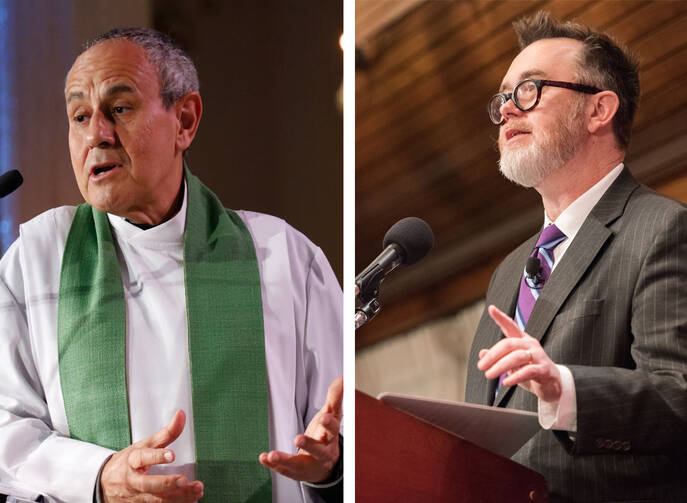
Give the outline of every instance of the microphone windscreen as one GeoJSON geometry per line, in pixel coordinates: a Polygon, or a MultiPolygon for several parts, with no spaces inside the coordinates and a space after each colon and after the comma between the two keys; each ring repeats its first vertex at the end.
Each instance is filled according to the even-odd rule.
{"type": "Polygon", "coordinates": [[[18,188],[22,183],[23,179],[20,173],[16,170],[12,170],[0,176],[0,198],[1,198],[9,194],[18,188]]]}
{"type": "Polygon", "coordinates": [[[406,217],[396,222],[387,232],[384,237],[383,244],[383,249],[392,243],[398,245],[402,250],[404,254],[403,264],[408,265],[412,264],[423,258],[434,245],[434,235],[429,225],[422,219],[415,217],[406,217]]]}

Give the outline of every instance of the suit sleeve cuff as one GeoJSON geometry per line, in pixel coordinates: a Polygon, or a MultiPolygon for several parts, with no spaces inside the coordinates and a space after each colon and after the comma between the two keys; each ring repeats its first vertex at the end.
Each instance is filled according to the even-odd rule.
{"type": "Polygon", "coordinates": [[[559,400],[552,402],[546,402],[540,399],[538,402],[538,416],[540,424],[544,429],[564,430],[570,432],[577,432],[577,415],[575,383],[571,372],[566,366],[560,365],[556,365],[561,375],[561,395],[559,400]]]}

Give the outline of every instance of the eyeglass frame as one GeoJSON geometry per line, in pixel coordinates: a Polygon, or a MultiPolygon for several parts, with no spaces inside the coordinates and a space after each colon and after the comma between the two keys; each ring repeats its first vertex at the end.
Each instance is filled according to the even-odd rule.
{"type": "Polygon", "coordinates": [[[518,109],[524,112],[530,111],[536,107],[540,101],[542,89],[545,86],[564,88],[588,94],[596,94],[603,91],[595,87],[587,85],[560,81],[541,79],[527,78],[516,84],[510,93],[498,93],[492,96],[489,100],[487,106],[488,115],[492,123],[500,126],[506,121],[502,114],[502,120],[498,123],[494,122],[491,116],[491,103],[497,97],[501,97],[503,100],[499,108],[511,100],[518,109]],[[526,82],[533,82],[537,90],[537,97],[534,103],[528,108],[522,108],[515,97],[517,89],[526,82]]]}

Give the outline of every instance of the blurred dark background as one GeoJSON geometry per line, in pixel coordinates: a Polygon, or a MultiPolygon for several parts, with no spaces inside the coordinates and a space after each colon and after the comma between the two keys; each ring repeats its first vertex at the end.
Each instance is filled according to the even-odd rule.
{"type": "Polygon", "coordinates": [[[266,0],[262,2],[205,0],[121,0],[115,3],[104,0],[0,0],[0,22],[6,20],[3,57],[9,71],[4,92],[9,105],[0,121],[0,152],[3,162],[0,171],[18,168],[26,178],[23,187],[0,203],[0,244],[3,251],[16,236],[17,225],[42,211],[63,204],[79,204],[82,200],[73,178],[67,147],[67,125],[63,95],[64,77],[85,41],[115,26],[149,26],[171,34],[192,57],[199,71],[204,110],[200,128],[188,155],[191,168],[230,208],[258,211],[282,217],[322,248],[341,282],[343,263],[342,116],[335,97],[343,77],[343,60],[339,42],[343,24],[342,2],[266,0]]]}

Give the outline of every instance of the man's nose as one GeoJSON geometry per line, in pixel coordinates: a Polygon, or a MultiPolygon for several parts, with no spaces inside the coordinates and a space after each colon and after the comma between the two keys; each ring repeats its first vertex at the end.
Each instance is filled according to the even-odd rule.
{"type": "Polygon", "coordinates": [[[508,119],[514,117],[520,116],[523,112],[515,105],[512,98],[511,98],[501,105],[500,110],[503,119],[508,119]]]}
{"type": "Polygon", "coordinates": [[[87,133],[87,141],[90,148],[114,146],[115,142],[115,133],[114,124],[102,111],[95,111],[92,115],[87,133]]]}

